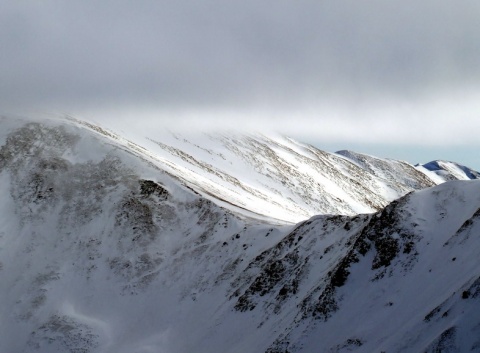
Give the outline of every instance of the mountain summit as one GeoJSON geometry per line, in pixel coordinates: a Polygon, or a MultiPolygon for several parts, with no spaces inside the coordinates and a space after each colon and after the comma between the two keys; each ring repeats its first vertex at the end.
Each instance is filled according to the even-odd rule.
{"type": "Polygon", "coordinates": [[[132,130],[126,134],[74,119],[41,120],[0,118],[0,284],[0,352],[140,352],[329,352],[478,351],[480,260],[480,181],[446,179],[473,179],[479,174],[461,166],[437,161],[445,170],[453,166],[462,172],[441,173],[430,164],[415,167],[407,163],[349,152],[327,153],[287,138],[258,135],[218,134],[182,135],[166,131],[142,135],[132,130]]]}

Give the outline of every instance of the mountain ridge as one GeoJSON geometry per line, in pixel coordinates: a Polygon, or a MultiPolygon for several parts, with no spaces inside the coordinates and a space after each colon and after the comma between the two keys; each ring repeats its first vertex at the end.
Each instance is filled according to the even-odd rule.
{"type": "MultiPolygon", "coordinates": [[[[157,162],[171,153],[158,154],[95,125],[86,130],[83,125],[1,119],[0,140],[0,189],[4,196],[0,201],[0,316],[0,350],[11,352],[172,352],[308,352],[435,351],[440,349],[455,352],[478,349],[479,272],[480,184],[478,180],[449,181],[437,186],[407,191],[405,195],[375,212],[353,215],[315,215],[295,224],[269,221],[266,217],[214,202],[215,198],[204,194],[157,162]]],[[[286,148],[270,149],[285,158],[286,148]]],[[[187,156],[182,171],[193,162],[187,156]]],[[[373,171],[385,173],[393,168],[377,169],[373,171]]],[[[200,167],[206,161],[196,158],[200,167]]],[[[378,161],[366,158],[365,164],[378,161]]],[[[313,155],[323,153],[306,149],[313,155]]]]}
{"type": "MultiPolygon", "coordinates": [[[[343,154],[325,152],[282,136],[271,137],[257,134],[215,133],[180,134],[163,130],[146,131],[139,129],[118,126],[117,131],[126,131],[131,134],[122,142],[126,147],[135,149],[143,157],[150,158],[162,168],[181,179],[196,191],[204,194],[237,207],[237,211],[246,209],[262,217],[295,223],[317,214],[355,214],[375,211],[408,192],[441,183],[446,179],[423,168],[417,168],[405,162],[378,158],[356,153],[349,158],[343,154]]],[[[118,141],[122,139],[118,134],[92,124],[74,120],[80,124],[86,124],[93,130],[118,141]]],[[[463,178],[458,173],[449,180],[463,178]]]]}

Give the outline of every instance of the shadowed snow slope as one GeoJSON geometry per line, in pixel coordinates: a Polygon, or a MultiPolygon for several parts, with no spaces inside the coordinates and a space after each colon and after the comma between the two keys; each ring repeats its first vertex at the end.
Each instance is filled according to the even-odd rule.
{"type": "Polygon", "coordinates": [[[291,226],[295,209],[308,215],[329,206],[327,201],[343,197],[332,209],[350,214],[359,209],[376,209],[387,203],[387,199],[434,183],[403,162],[364,158],[355,153],[329,154],[287,139],[258,136],[201,135],[209,144],[200,144],[168,133],[169,139],[128,139],[91,124],[75,121],[34,121],[0,118],[0,316],[0,352],[86,352],[128,353],[133,352],[343,352],[479,351],[480,314],[480,181],[454,181],[408,194],[374,213],[356,215],[319,215],[291,226]],[[270,214],[267,204],[285,198],[270,214]],[[303,197],[307,199],[297,209],[295,205],[303,197]],[[308,188],[324,188],[308,194],[308,188]],[[257,200],[266,201],[251,210],[257,200]]]}

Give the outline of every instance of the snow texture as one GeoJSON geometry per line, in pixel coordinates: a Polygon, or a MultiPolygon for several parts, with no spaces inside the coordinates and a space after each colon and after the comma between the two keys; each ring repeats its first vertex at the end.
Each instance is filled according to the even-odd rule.
{"type": "Polygon", "coordinates": [[[234,134],[183,136],[168,132],[154,132],[144,138],[135,131],[121,137],[107,128],[76,120],[0,118],[0,316],[0,352],[108,352],[270,352],[438,352],[480,351],[480,182],[475,171],[449,162],[414,167],[404,162],[380,159],[351,152],[326,153],[286,138],[234,134]]]}

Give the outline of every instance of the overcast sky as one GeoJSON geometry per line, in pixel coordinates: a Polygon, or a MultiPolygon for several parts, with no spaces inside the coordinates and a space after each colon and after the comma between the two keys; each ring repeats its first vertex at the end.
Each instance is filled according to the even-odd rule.
{"type": "MultiPolygon", "coordinates": [[[[265,130],[274,129],[318,145],[387,146],[400,152],[407,144],[411,150],[403,158],[414,162],[421,161],[421,151],[476,151],[480,146],[480,1],[476,0],[366,0],[334,1],[234,0],[169,1],[83,0],[56,1],[48,0],[2,0],[0,4],[0,110],[4,113],[22,113],[26,111],[62,112],[98,121],[121,119],[144,120],[161,125],[197,126],[203,129],[224,124],[265,130]]],[[[480,162],[472,154],[464,159],[480,170],[480,162]]]]}

